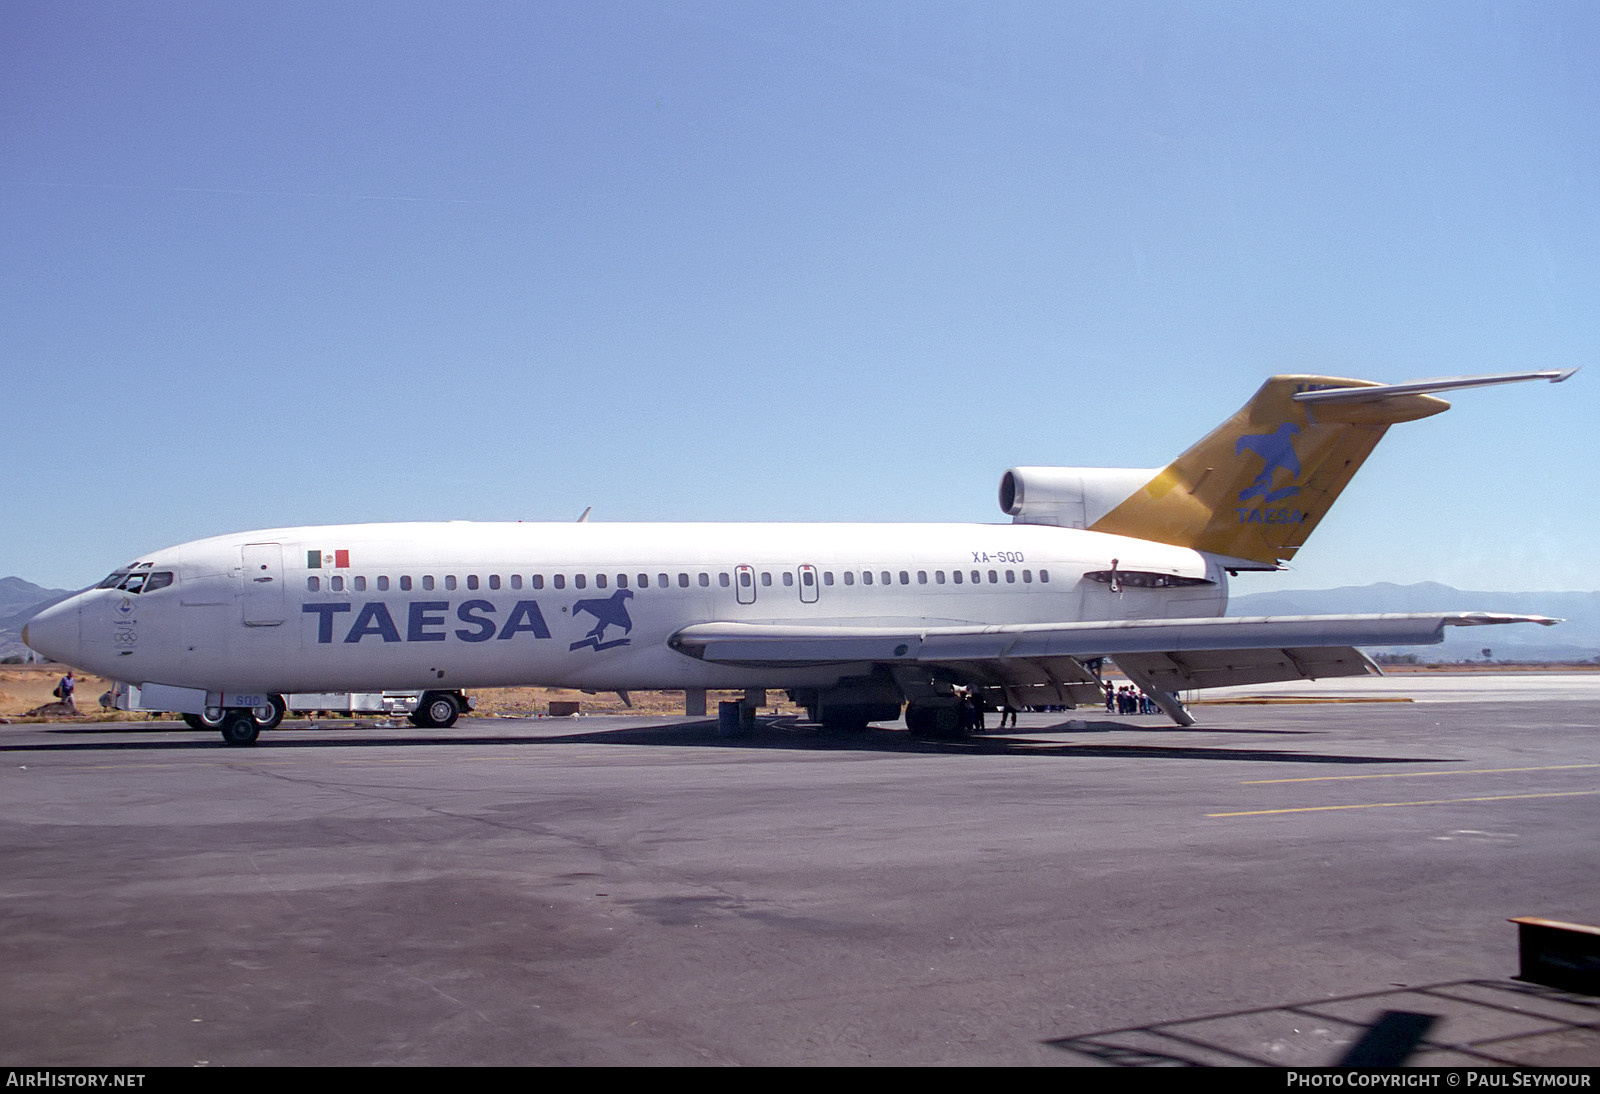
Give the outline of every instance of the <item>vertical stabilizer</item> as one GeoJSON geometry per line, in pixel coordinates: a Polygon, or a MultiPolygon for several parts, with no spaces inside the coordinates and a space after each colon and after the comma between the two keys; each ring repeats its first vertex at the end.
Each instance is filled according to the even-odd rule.
{"type": "Polygon", "coordinates": [[[1314,376],[1291,375],[1270,377],[1242,409],[1188,450],[1091,526],[1092,530],[1157,541],[1274,566],[1292,558],[1391,424],[1427,417],[1449,408],[1445,400],[1413,391],[1397,391],[1373,381],[1314,376]],[[1341,399],[1307,400],[1305,394],[1338,389],[1373,389],[1341,399]]]}

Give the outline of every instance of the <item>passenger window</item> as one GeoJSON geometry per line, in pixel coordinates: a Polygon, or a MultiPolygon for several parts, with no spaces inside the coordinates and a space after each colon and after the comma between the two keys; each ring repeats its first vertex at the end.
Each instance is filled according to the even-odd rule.
{"type": "Polygon", "coordinates": [[[544,576],[540,574],[531,575],[530,582],[530,587],[535,590],[542,590],[544,587],[544,576]]]}
{"type": "Polygon", "coordinates": [[[834,583],[834,579],[832,571],[823,571],[823,585],[831,587],[834,583]]]}
{"type": "Polygon", "coordinates": [[[988,580],[990,584],[998,583],[998,575],[996,571],[990,570],[988,573],[988,580]]]}
{"type": "Polygon", "coordinates": [[[928,583],[928,575],[926,571],[921,571],[919,570],[917,574],[917,583],[924,585],[928,583]]]}
{"type": "Polygon", "coordinates": [[[432,591],[435,586],[435,578],[431,575],[425,575],[422,579],[422,586],[425,591],[432,591]]]}
{"type": "Polygon", "coordinates": [[[657,578],[657,587],[666,588],[670,587],[669,579],[669,575],[665,573],[658,573],[657,578]]]}
{"type": "Polygon", "coordinates": [[[1005,573],[1005,579],[1007,583],[1016,583],[1016,576],[1015,571],[1008,569],[1005,573]]]}
{"type": "Polygon", "coordinates": [[[477,590],[479,587],[479,580],[477,575],[468,575],[466,582],[466,586],[468,590],[477,590]]]}
{"type": "Polygon", "coordinates": [[[680,587],[685,588],[689,587],[690,583],[689,575],[686,573],[680,573],[678,576],[678,583],[680,587]]]}
{"type": "Polygon", "coordinates": [[[910,582],[909,573],[906,571],[899,571],[899,582],[903,585],[908,585],[910,582]]]}
{"type": "Polygon", "coordinates": [[[595,580],[597,588],[607,588],[607,575],[603,574],[597,574],[595,580]]]}
{"type": "Polygon", "coordinates": [[[447,575],[444,579],[444,586],[446,590],[453,591],[457,588],[457,578],[453,575],[447,575]]]}
{"type": "Polygon", "coordinates": [[[885,585],[891,584],[892,579],[890,571],[881,571],[881,583],[885,585]]]}
{"type": "Polygon", "coordinates": [[[761,583],[763,587],[770,587],[772,583],[771,580],[771,576],[770,572],[761,572],[761,583]]]}
{"type": "Polygon", "coordinates": [[[365,576],[355,576],[352,580],[352,586],[355,591],[366,591],[367,587],[367,582],[365,576]]]}
{"type": "MultiPolygon", "coordinates": [[[[793,574],[785,570],[782,575],[782,584],[787,587],[792,587],[794,583],[793,574]]],[[[809,588],[813,583],[811,572],[807,571],[804,576],[804,584],[809,588]]]]}
{"type": "Polygon", "coordinates": [[[376,585],[378,591],[388,591],[390,587],[390,580],[386,575],[381,575],[377,578],[376,585]]]}
{"type": "Polygon", "coordinates": [[[561,574],[555,574],[552,578],[552,584],[555,589],[563,589],[565,586],[565,576],[561,574]]]}
{"type": "Polygon", "coordinates": [[[488,585],[491,590],[499,590],[501,587],[501,579],[499,575],[490,575],[488,581],[488,585]]]}
{"type": "Polygon", "coordinates": [[[971,583],[976,584],[981,583],[982,579],[980,571],[976,570],[970,571],[970,577],[971,583]]]}
{"type": "Polygon", "coordinates": [[[1031,570],[1025,569],[1022,572],[1022,576],[1024,583],[1032,583],[1033,578],[1031,570]]]}
{"type": "Polygon", "coordinates": [[[628,576],[624,573],[616,574],[616,588],[623,589],[628,587],[628,576]]]}
{"type": "MultiPolygon", "coordinates": [[[[730,587],[730,578],[726,571],[718,574],[719,585],[724,588],[730,587]]],[[[748,580],[747,574],[745,578],[748,580]]]]}
{"type": "Polygon", "coordinates": [[[752,584],[752,575],[747,571],[739,571],[739,583],[742,588],[749,588],[752,584]]]}
{"type": "Polygon", "coordinates": [[[587,582],[587,578],[585,574],[575,574],[573,579],[574,587],[578,589],[585,589],[587,582]]]}
{"type": "Polygon", "coordinates": [[[702,587],[709,587],[710,583],[710,576],[706,573],[702,572],[698,574],[698,584],[702,587]]]}
{"type": "Polygon", "coordinates": [[[945,572],[941,570],[937,570],[935,573],[935,583],[941,585],[946,583],[946,577],[945,572]]]}
{"type": "Polygon", "coordinates": [[[1043,583],[1049,583],[1049,575],[1047,570],[1042,569],[1039,573],[1039,580],[1043,583]]]}
{"type": "Polygon", "coordinates": [[[409,591],[413,588],[412,578],[408,575],[400,577],[399,582],[401,591],[409,591]]]}
{"type": "Polygon", "coordinates": [[[344,580],[342,576],[337,575],[330,577],[330,591],[344,591],[344,580]]]}
{"type": "Polygon", "coordinates": [[[958,584],[963,583],[963,572],[958,570],[952,572],[953,583],[958,584]]]}
{"type": "Polygon", "coordinates": [[[316,592],[319,591],[320,582],[318,576],[309,576],[307,579],[307,587],[308,591],[316,592]]]}
{"type": "Polygon", "coordinates": [[[865,585],[872,585],[874,580],[873,574],[870,570],[864,570],[862,574],[862,583],[865,585]]]}
{"type": "Polygon", "coordinates": [[[854,583],[854,575],[852,571],[845,571],[843,574],[843,583],[847,586],[852,586],[854,583]]]}
{"type": "Polygon", "coordinates": [[[512,590],[520,590],[522,586],[522,580],[521,575],[515,574],[509,576],[509,585],[512,590]]]}

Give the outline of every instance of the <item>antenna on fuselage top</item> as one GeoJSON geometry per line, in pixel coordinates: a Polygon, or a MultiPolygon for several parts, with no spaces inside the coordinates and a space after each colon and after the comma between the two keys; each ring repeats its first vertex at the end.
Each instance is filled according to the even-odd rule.
{"type": "Polygon", "coordinates": [[[592,510],[592,506],[587,506],[583,512],[577,520],[578,523],[586,523],[592,510]]]}

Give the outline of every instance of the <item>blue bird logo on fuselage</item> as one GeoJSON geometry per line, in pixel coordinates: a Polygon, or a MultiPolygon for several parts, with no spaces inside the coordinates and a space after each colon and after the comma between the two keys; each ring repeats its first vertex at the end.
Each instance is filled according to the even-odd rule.
{"type": "Polygon", "coordinates": [[[594,598],[581,600],[574,603],[572,610],[574,616],[580,612],[588,613],[598,621],[585,638],[571,644],[569,650],[574,651],[580,648],[589,647],[598,651],[628,644],[632,641],[626,637],[604,642],[605,631],[608,627],[617,626],[626,634],[632,630],[632,622],[625,603],[634,596],[632,590],[622,589],[603,599],[594,598]]]}
{"type": "Polygon", "coordinates": [[[1244,501],[1259,495],[1264,505],[1297,494],[1300,488],[1291,483],[1301,475],[1301,468],[1292,440],[1300,431],[1298,426],[1292,423],[1284,423],[1271,433],[1240,436],[1236,442],[1236,456],[1247,449],[1264,460],[1264,467],[1248,487],[1239,493],[1239,500],[1244,501]],[[1280,468],[1289,471],[1291,484],[1273,490],[1272,479],[1280,468]]]}

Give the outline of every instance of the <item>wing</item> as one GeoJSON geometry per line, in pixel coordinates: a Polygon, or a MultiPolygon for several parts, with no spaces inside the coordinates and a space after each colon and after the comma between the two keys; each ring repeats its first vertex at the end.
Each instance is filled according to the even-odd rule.
{"type": "Polygon", "coordinates": [[[1101,697],[1099,678],[1085,663],[1108,657],[1182,725],[1193,722],[1174,697],[1177,691],[1283,680],[1380,674],[1356,646],[1434,644],[1443,641],[1445,627],[1531,622],[1549,625],[1560,621],[1546,617],[1480,613],[1387,614],[1173,619],[954,627],[828,626],[719,622],[691,625],[669,640],[674,649],[707,661],[748,666],[883,665],[894,671],[937,668],[987,687],[1002,687],[1012,705],[1079,704],[1101,697]]]}

